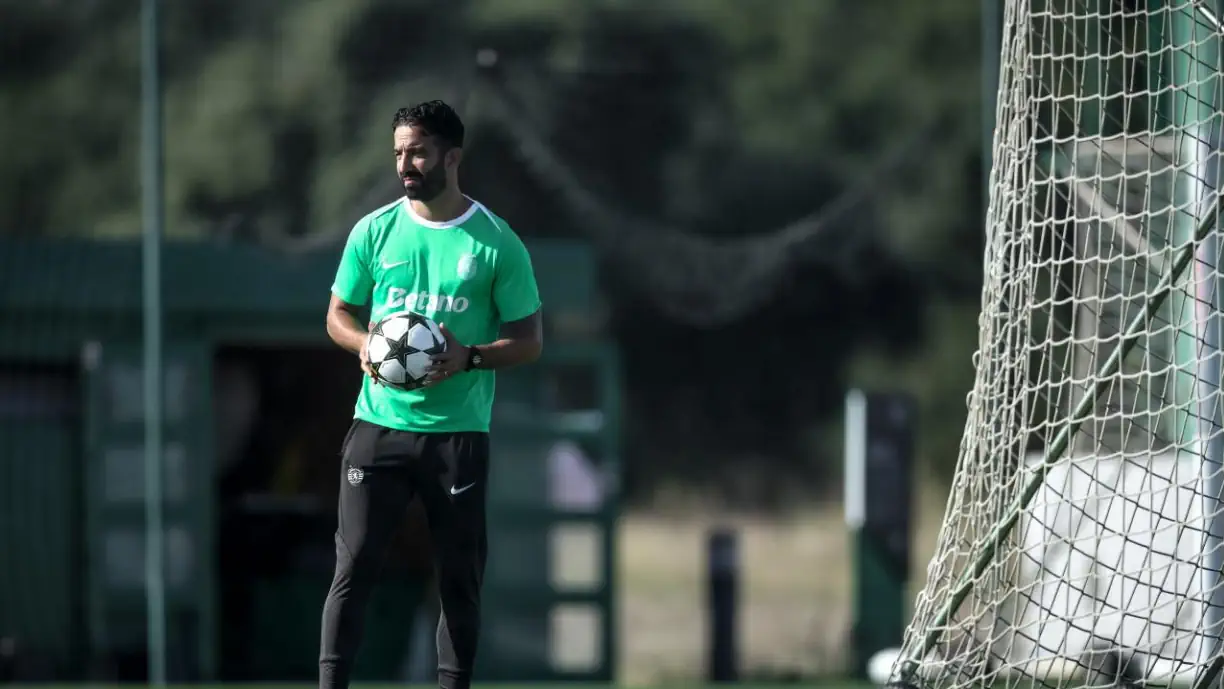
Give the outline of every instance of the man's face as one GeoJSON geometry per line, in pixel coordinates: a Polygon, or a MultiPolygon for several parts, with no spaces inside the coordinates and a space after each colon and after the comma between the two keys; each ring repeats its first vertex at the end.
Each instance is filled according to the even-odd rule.
{"type": "Polygon", "coordinates": [[[437,197],[447,186],[447,173],[448,161],[455,156],[453,151],[443,152],[436,140],[416,127],[408,126],[400,126],[394,130],[394,148],[397,171],[403,184],[406,196],[410,199],[428,202],[437,197]]]}

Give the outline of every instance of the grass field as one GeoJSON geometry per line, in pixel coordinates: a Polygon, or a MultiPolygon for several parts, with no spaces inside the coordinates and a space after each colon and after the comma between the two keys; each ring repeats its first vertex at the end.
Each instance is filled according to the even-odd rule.
{"type": "MultiPolygon", "coordinates": [[[[808,684],[790,683],[743,683],[711,685],[710,689],[716,686],[720,689],[872,689],[871,685],[851,682],[821,682],[808,684]]],[[[314,689],[314,684],[283,684],[275,683],[235,684],[181,684],[171,685],[176,689],[314,689]]],[[[474,687],[495,687],[499,689],[603,689],[611,685],[593,684],[564,684],[560,683],[504,684],[476,683],[474,687]]],[[[5,689],[130,689],[145,685],[119,684],[7,684],[5,689]]],[[[389,684],[357,684],[350,685],[355,689],[434,689],[435,685],[389,684]]],[[[675,683],[646,689],[705,689],[703,684],[675,683]]]]}
{"type": "MultiPolygon", "coordinates": [[[[873,685],[849,681],[824,681],[808,683],[739,683],[710,685],[681,682],[643,688],[645,689],[753,689],[874,689],[873,685]]],[[[174,689],[313,689],[318,685],[293,683],[219,683],[215,684],[170,684],[174,689]]],[[[615,685],[588,683],[542,683],[520,684],[478,683],[474,687],[495,687],[499,689],[612,689],[615,685]]],[[[132,689],[147,685],[131,684],[103,684],[4,684],[6,689],[132,689]]],[[[413,684],[353,683],[351,689],[435,689],[436,685],[413,684]]]]}

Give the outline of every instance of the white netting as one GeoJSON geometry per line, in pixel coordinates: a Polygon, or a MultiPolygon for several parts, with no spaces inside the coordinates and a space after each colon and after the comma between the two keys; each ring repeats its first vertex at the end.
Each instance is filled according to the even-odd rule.
{"type": "Polygon", "coordinates": [[[894,676],[922,687],[1041,683],[1080,686],[1136,683],[1201,685],[1218,669],[1224,512],[1221,508],[1221,395],[1220,242],[1217,187],[1221,115],[1220,24],[1210,3],[1186,0],[1006,0],[977,371],[958,465],[939,542],[894,676]]]}

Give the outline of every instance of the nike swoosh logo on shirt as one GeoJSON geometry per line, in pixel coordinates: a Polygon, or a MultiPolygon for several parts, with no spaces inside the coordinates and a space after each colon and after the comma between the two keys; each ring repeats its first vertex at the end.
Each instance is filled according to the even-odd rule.
{"type": "Polygon", "coordinates": [[[450,495],[454,496],[458,495],[466,491],[471,488],[476,484],[470,483],[466,485],[461,487],[452,487],[450,490],[450,495]]]}
{"type": "Polygon", "coordinates": [[[382,265],[383,269],[389,269],[393,268],[397,266],[403,265],[411,262],[411,260],[408,260],[396,262],[389,262],[385,259],[382,259],[382,265]]]}

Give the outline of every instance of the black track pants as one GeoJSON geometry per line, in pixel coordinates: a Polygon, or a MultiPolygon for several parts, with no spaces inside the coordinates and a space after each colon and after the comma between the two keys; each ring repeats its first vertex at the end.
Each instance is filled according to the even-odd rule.
{"type": "Polygon", "coordinates": [[[346,689],[363,629],[364,610],[385,552],[413,496],[419,497],[425,509],[434,553],[442,613],[437,631],[439,685],[444,689],[469,689],[480,627],[480,592],[487,552],[485,505],[490,441],[486,433],[416,433],[393,430],[358,420],[353,425],[344,444],[336,542],[337,568],[323,609],[319,689],[346,689]]]}

